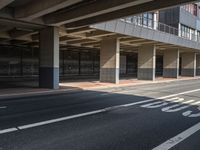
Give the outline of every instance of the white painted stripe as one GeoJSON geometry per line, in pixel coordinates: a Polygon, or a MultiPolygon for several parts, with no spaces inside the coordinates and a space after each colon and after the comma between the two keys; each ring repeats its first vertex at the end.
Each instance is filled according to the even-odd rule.
{"type": "Polygon", "coordinates": [[[82,117],[96,114],[107,111],[105,109],[101,109],[99,110],[93,111],[85,113],[74,115],[60,118],[56,119],[48,120],[49,121],[44,121],[40,122],[27,125],[17,127],[20,129],[26,129],[35,127],[40,126],[41,126],[54,123],[63,121],[73,119],[82,117]]]}
{"type": "Polygon", "coordinates": [[[6,106],[0,106],[0,109],[6,109],[8,107],[6,106]]]}
{"type": "Polygon", "coordinates": [[[195,101],[193,100],[188,100],[190,101],[185,101],[179,104],[177,104],[160,109],[164,112],[176,112],[187,108],[191,106],[188,106],[178,107],[186,104],[189,104],[195,101]]]}
{"type": "MultiPolygon", "coordinates": [[[[186,94],[194,92],[200,91],[200,89],[195,89],[197,90],[193,90],[179,93],[170,95],[157,98],[151,99],[146,100],[132,103],[120,105],[109,107],[102,109],[94,111],[83,113],[75,115],[69,116],[64,117],[50,120],[40,122],[26,125],[20,126],[16,128],[12,128],[15,129],[20,129],[20,130],[36,127],[45,125],[53,123],[55,123],[68,120],[78,118],[87,116],[96,114],[108,111],[114,109],[122,107],[127,107],[136,105],[149,102],[153,101],[158,100],[164,99],[176,96],[184,94],[186,94]]],[[[0,133],[1,134],[3,134],[4,132],[1,133],[1,131],[4,131],[4,130],[0,130],[0,133]]],[[[14,131],[10,131],[13,132],[18,130],[12,130],[14,131]]],[[[8,129],[4,129],[6,130],[10,130],[8,129]]]]}
{"type": "Polygon", "coordinates": [[[170,95],[168,96],[163,97],[165,98],[172,97],[176,96],[181,95],[192,93],[200,91],[200,89],[194,89],[196,90],[192,90],[179,93],[170,95]]]}
{"type": "MultiPolygon", "coordinates": [[[[200,117],[200,112],[197,113],[196,114],[193,114],[193,111],[190,110],[189,111],[187,111],[182,114],[183,116],[185,116],[185,117],[195,118],[195,117],[200,117]]],[[[196,105],[200,105],[200,101],[199,102],[196,102],[196,105]]],[[[198,111],[200,111],[200,106],[197,108],[198,111]]],[[[194,104],[195,105],[195,104],[194,104]]]]}
{"type": "MultiPolygon", "coordinates": [[[[83,117],[96,114],[108,111],[109,110],[110,110],[122,107],[127,107],[136,105],[149,102],[157,100],[155,99],[148,99],[150,100],[146,100],[132,103],[120,105],[110,107],[94,111],[84,113],[70,116],[60,118],[56,119],[49,120],[31,124],[18,127],[20,129],[25,129],[41,126],[53,123],[64,121],[77,118],[83,117]]],[[[163,99],[168,98],[175,95],[177,96],[183,93],[188,93],[189,91],[185,92],[175,94],[162,97],[161,97],[157,99],[163,99]]],[[[192,92],[194,91],[193,89],[192,92]]]]}
{"type": "Polygon", "coordinates": [[[19,129],[15,128],[10,128],[8,129],[0,130],[0,134],[3,134],[16,131],[19,129]]]}
{"type": "Polygon", "coordinates": [[[162,144],[158,146],[157,147],[152,149],[153,150],[168,150],[175,146],[189,137],[195,133],[200,130],[200,122],[198,123],[185,131],[172,138],[168,140],[162,144]]]}
{"type": "Polygon", "coordinates": [[[153,108],[151,109],[156,108],[157,108],[165,106],[171,103],[183,101],[181,100],[185,100],[183,99],[178,97],[174,97],[176,98],[167,99],[163,102],[164,101],[160,101],[146,104],[141,106],[141,107],[146,108],[153,108]],[[171,102],[168,102],[169,101],[171,102]]]}

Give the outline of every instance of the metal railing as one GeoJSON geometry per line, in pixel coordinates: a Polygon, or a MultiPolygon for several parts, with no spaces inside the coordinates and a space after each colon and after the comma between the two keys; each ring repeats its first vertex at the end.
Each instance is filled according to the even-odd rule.
{"type": "Polygon", "coordinates": [[[160,31],[165,33],[172,34],[179,37],[189,40],[197,42],[200,42],[200,33],[198,36],[197,33],[185,32],[181,31],[181,29],[176,28],[160,22],[152,20],[153,19],[150,19],[138,16],[132,16],[134,17],[124,18],[120,20],[126,23],[135,25],[154,30],[160,31]]]}

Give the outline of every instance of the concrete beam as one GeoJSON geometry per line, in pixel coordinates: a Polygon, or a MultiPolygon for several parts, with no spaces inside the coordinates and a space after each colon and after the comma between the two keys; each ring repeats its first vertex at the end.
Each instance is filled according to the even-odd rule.
{"type": "Polygon", "coordinates": [[[80,44],[87,43],[96,42],[96,40],[88,39],[78,39],[76,40],[67,42],[67,44],[71,45],[76,44],[80,44]]]}
{"type": "Polygon", "coordinates": [[[18,29],[16,28],[10,31],[9,32],[9,33],[11,37],[12,38],[16,38],[24,36],[28,36],[29,35],[34,34],[34,31],[32,30],[18,29]]]}
{"type": "Polygon", "coordinates": [[[65,42],[73,40],[78,40],[75,38],[67,36],[62,36],[64,37],[60,37],[60,41],[63,42],[65,42]]]}
{"type": "Polygon", "coordinates": [[[80,33],[90,32],[95,30],[97,30],[89,27],[80,27],[82,28],[70,29],[66,30],[66,33],[71,34],[82,34],[80,33]]]}
{"type": "Polygon", "coordinates": [[[21,28],[33,30],[39,30],[45,28],[46,26],[44,25],[32,23],[22,21],[16,20],[5,18],[0,18],[0,23],[1,25],[10,27],[15,28],[21,28]]]}
{"type": "Polygon", "coordinates": [[[102,14],[106,14],[110,12],[114,12],[120,9],[122,9],[137,5],[151,1],[153,0],[112,0],[97,0],[92,2],[81,5],[78,7],[74,7],[74,9],[67,9],[64,11],[57,12],[47,15],[44,17],[44,21],[46,24],[59,25],[60,25],[73,22],[91,17],[97,16],[102,14]]]}
{"type": "Polygon", "coordinates": [[[154,0],[149,2],[134,6],[131,6],[127,8],[121,9],[107,13],[108,14],[100,14],[95,16],[91,16],[87,18],[83,19],[78,19],[80,20],[68,22],[65,26],[68,27],[76,27],[89,25],[93,24],[107,21],[115,19],[123,18],[127,16],[131,16],[137,14],[143,13],[145,12],[157,10],[174,6],[182,4],[196,2],[196,0],[165,0],[167,1],[161,0],[154,0]]]}
{"type": "Polygon", "coordinates": [[[20,19],[27,20],[29,21],[47,14],[50,13],[54,12],[58,10],[72,5],[82,1],[83,0],[42,0],[36,1],[38,0],[32,0],[32,1],[24,6],[18,7],[15,10],[15,18],[20,19]]]}
{"type": "Polygon", "coordinates": [[[13,0],[0,0],[0,9],[4,8],[5,7],[11,3],[15,1],[13,0]]]}
{"type": "Polygon", "coordinates": [[[0,38],[4,39],[8,39],[11,38],[8,32],[0,32],[0,38]]]}
{"type": "Polygon", "coordinates": [[[86,33],[86,37],[91,37],[89,38],[93,37],[91,38],[96,38],[100,37],[113,35],[117,33],[108,32],[106,31],[96,30],[98,31],[93,31],[89,33],[86,33]]]}

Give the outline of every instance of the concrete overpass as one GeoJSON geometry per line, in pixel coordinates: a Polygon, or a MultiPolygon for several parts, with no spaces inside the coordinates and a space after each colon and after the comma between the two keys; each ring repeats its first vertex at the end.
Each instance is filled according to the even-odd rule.
{"type": "MultiPolygon", "coordinates": [[[[161,0],[109,0],[111,1],[105,0],[42,0],[38,1],[32,0],[1,0],[0,5],[0,44],[40,46],[40,87],[58,88],[59,78],[59,45],[62,47],[69,45],[76,45],[77,43],[80,45],[88,44],[88,41],[99,44],[98,43],[101,39],[98,38],[102,31],[96,31],[91,33],[86,33],[95,30],[87,27],[90,25],[103,22],[149,11],[161,9],[196,1],[186,0],[167,0],[169,1],[161,0]]],[[[117,38],[120,34],[115,34],[104,31],[107,35],[112,35],[117,38]]]]}

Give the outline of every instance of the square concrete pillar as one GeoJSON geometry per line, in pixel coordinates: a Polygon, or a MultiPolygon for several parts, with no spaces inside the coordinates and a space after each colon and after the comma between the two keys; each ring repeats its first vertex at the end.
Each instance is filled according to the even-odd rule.
{"type": "Polygon", "coordinates": [[[163,77],[170,78],[178,78],[179,76],[179,50],[177,49],[168,49],[170,50],[165,50],[164,53],[164,58],[163,56],[164,60],[163,73],[163,77]]]}
{"type": "Polygon", "coordinates": [[[144,45],[140,47],[138,53],[138,75],[137,75],[139,80],[155,80],[155,75],[156,59],[156,47],[153,45],[144,45]]]}
{"type": "Polygon", "coordinates": [[[120,44],[118,39],[105,39],[101,41],[100,58],[100,81],[103,82],[115,83],[118,84],[119,82],[119,73],[120,55],[120,44]]]}
{"type": "Polygon", "coordinates": [[[196,60],[196,65],[197,63],[196,69],[197,67],[196,74],[198,76],[200,76],[200,55],[197,55],[196,60]]]}
{"type": "Polygon", "coordinates": [[[182,56],[182,64],[181,75],[184,76],[195,77],[196,75],[196,53],[190,52],[192,53],[184,53],[180,56],[182,56]]]}
{"type": "Polygon", "coordinates": [[[54,27],[48,27],[40,31],[40,59],[39,78],[39,85],[41,88],[45,88],[58,89],[59,87],[59,32],[58,28],[54,27]]]}

